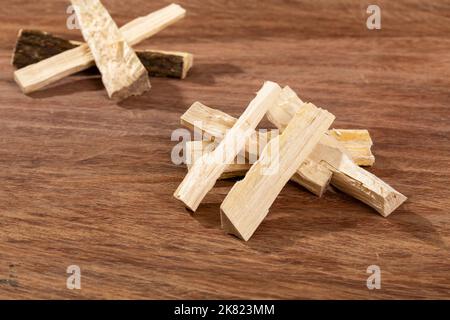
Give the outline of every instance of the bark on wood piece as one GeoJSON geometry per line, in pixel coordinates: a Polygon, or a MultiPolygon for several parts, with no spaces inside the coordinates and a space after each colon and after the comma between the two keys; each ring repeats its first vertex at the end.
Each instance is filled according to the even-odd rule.
{"type": "MultiPolygon", "coordinates": [[[[40,30],[20,30],[19,33],[12,59],[13,66],[17,69],[23,68],[82,45],[82,43],[65,39],[40,30]]],[[[193,55],[185,52],[178,52],[155,50],[136,51],[136,53],[151,77],[167,77],[184,79],[193,64],[193,55]]],[[[94,66],[92,71],[99,73],[98,69],[94,66]]]]}
{"type": "MultiPolygon", "coordinates": [[[[340,143],[333,135],[326,133],[319,142],[310,157],[310,160],[328,169],[333,172],[331,183],[346,193],[360,200],[373,208],[378,212],[385,217],[391,213],[407,199],[405,196],[395,190],[383,181],[357,165],[353,162],[351,157],[340,143]]],[[[278,101],[268,112],[267,118],[281,130],[282,132],[289,122],[289,117],[292,118],[298,109],[292,101],[295,101],[292,95],[296,95],[289,87],[285,87],[282,92],[278,101]]]]}
{"type": "MultiPolygon", "coordinates": [[[[87,44],[83,44],[77,47],[61,53],[49,58],[15,71],[14,76],[15,80],[23,92],[28,93],[38,90],[67,76],[89,68],[95,65],[94,58],[87,44]]],[[[172,4],[146,16],[136,19],[123,26],[120,30],[128,44],[132,46],[153,35],[184,17],[186,12],[180,5],[172,4]]]]}
{"type": "Polygon", "coordinates": [[[328,112],[308,103],[301,106],[281,135],[277,138],[272,139],[264,149],[260,158],[250,169],[243,180],[236,183],[226,197],[221,206],[221,220],[223,229],[227,232],[235,235],[247,242],[267,214],[269,209],[284,186],[294,174],[299,166],[303,163],[334,120],[334,116],[328,112]]]}
{"type": "Polygon", "coordinates": [[[375,158],[371,150],[373,143],[369,133],[367,130],[334,129],[328,131],[329,134],[336,138],[352,158],[355,163],[361,166],[371,166],[375,163],[375,158]]]}
{"type": "MultiPolygon", "coordinates": [[[[181,117],[181,123],[187,127],[195,130],[195,128],[204,132],[206,137],[215,141],[221,141],[226,131],[230,129],[237,119],[219,110],[210,108],[198,102],[192,105],[181,117]]],[[[328,168],[317,163],[308,158],[299,168],[292,178],[293,181],[301,185],[313,193],[319,196],[323,194],[331,179],[332,173],[328,168]]],[[[276,133],[273,131],[268,131],[269,137],[260,137],[261,133],[257,132],[255,137],[251,137],[246,146],[247,154],[251,155],[253,159],[257,159],[262,148],[258,145],[260,141],[268,141],[276,133]]],[[[232,176],[233,165],[227,168],[228,176],[232,176]]],[[[243,172],[241,166],[235,176],[243,172]]],[[[301,100],[295,100],[301,104],[301,100]]]]}
{"type": "Polygon", "coordinates": [[[132,48],[127,42],[116,24],[106,9],[99,0],[71,0],[81,29],[82,34],[94,57],[97,67],[102,75],[102,80],[110,98],[120,100],[124,99],[130,96],[140,95],[151,89],[147,71],[132,48]]]}
{"type": "Polygon", "coordinates": [[[228,164],[232,163],[240,151],[244,148],[247,141],[254,132],[254,130],[267,111],[277,99],[281,89],[276,83],[270,82],[266,82],[248,106],[245,111],[227,133],[214,151],[204,155],[195,162],[174,194],[174,197],[182,201],[191,211],[196,211],[203,198],[212,188],[223,172],[226,168],[228,164]]]}

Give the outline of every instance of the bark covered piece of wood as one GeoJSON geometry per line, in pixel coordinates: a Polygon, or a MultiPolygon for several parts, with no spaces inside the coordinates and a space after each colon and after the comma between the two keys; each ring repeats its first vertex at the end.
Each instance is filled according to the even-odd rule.
{"type": "Polygon", "coordinates": [[[130,96],[142,94],[150,89],[150,84],[147,71],[132,48],[126,41],[124,37],[109,13],[99,0],[71,0],[80,25],[82,34],[94,57],[97,67],[102,75],[102,80],[110,98],[120,100],[124,99],[130,96]]]}
{"type": "Polygon", "coordinates": [[[227,133],[214,151],[204,155],[195,162],[175,192],[174,197],[180,200],[190,209],[195,212],[202,200],[205,196],[213,187],[228,165],[233,162],[235,158],[242,149],[244,149],[248,139],[253,134],[256,127],[268,110],[275,102],[281,90],[277,84],[272,82],[265,82],[263,86],[241,116],[227,133]]]}
{"type": "MultiPolygon", "coordinates": [[[[334,135],[328,133],[324,135],[311,155],[310,160],[332,172],[331,184],[348,194],[360,200],[373,208],[383,216],[386,217],[402,204],[407,198],[380,179],[357,165],[353,162],[351,157],[334,135]]],[[[299,109],[295,103],[291,103],[295,100],[296,93],[286,86],[276,104],[268,111],[267,116],[269,120],[281,131],[285,129],[289,122],[299,109]]]]}
{"type": "MultiPolygon", "coordinates": [[[[61,79],[70,75],[87,69],[95,65],[94,58],[87,44],[83,44],[75,48],[68,50],[39,62],[20,69],[14,72],[14,79],[24,93],[30,93],[36,91],[61,79]]],[[[180,5],[172,4],[146,16],[137,18],[119,29],[130,46],[134,45],[155,34],[184,17],[186,12],[180,5]]]]}
{"type": "MultiPolygon", "coordinates": [[[[12,64],[16,69],[20,69],[52,57],[56,55],[82,45],[80,42],[68,40],[40,30],[25,30],[21,29],[19,32],[12,58],[12,64]]],[[[178,52],[155,50],[147,50],[141,51],[137,50],[136,54],[148,72],[149,76],[156,77],[166,77],[184,79],[190,69],[193,65],[193,55],[185,52],[178,52]]],[[[99,73],[98,69],[94,66],[91,72],[99,73]]]]}
{"type": "Polygon", "coordinates": [[[334,120],[334,115],[309,103],[299,107],[299,111],[294,116],[282,134],[270,141],[266,146],[257,162],[252,166],[243,179],[234,185],[221,205],[221,220],[223,229],[227,232],[233,234],[246,241],[250,238],[268,213],[269,209],[285,185],[312,151],[334,120]]]}

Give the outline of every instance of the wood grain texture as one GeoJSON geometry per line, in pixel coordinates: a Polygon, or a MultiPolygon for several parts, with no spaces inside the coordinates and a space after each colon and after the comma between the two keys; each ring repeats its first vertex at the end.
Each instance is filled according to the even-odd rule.
{"type": "MultiPolygon", "coordinates": [[[[14,80],[10,60],[18,29],[23,28],[41,29],[79,41],[79,30],[66,30],[68,1],[9,1],[1,11],[0,56],[0,280],[0,298],[371,298],[449,298],[450,186],[450,77],[450,2],[445,0],[377,1],[382,10],[382,31],[368,31],[365,26],[367,1],[179,1],[187,10],[187,17],[134,49],[141,49],[150,45],[166,50],[193,52],[197,62],[186,80],[152,79],[152,92],[118,104],[108,101],[99,77],[77,75],[29,96],[22,95],[14,80]],[[303,98],[336,114],[335,127],[368,129],[374,142],[373,151],[377,159],[370,171],[408,196],[408,201],[386,220],[363,204],[333,189],[320,199],[290,183],[284,188],[257,232],[247,244],[224,234],[220,227],[219,206],[234,182],[220,181],[192,217],[172,195],[185,174],[185,168],[171,163],[169,154],[176,143],[170,141],[171,132],[179,127],[179,117],[196,100],[238,117],[250,97],[267,78],[290,86],[303,98]],[[66,289],[66,267],[73,264],[80,265],[82,272],[82,288],[79,292],[66,289]],[[382,289],[371,291],[366,288],[367,266],[379,264],[382,274],[382,289]]],[[[169,1],[103,0],[119,26],[146,12],[159,9],[169,1]]]]}

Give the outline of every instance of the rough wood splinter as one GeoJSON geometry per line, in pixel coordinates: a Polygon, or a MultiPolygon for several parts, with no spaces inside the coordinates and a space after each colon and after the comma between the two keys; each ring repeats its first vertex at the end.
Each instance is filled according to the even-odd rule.
{"type": "Polygon", "coordinates": [[[225,135],[223,139],[214,151],[206,154],[196,161],[174,194],[175,198],[179,199],[189,208],[195,212],[204,197],[212,188],[226,168],[228,164],[232,163],[235,158],[238,154],[244,148],[247,141],[258,124],[264,116],[269,108],[274,104],[281,90],[277,83],[270,82],[265,82],[263,86],[259,91],[254,99],[250,103],[244,112],[229,131],[225,135]]]}
{"type": "MultiPolygon", "coordinates": [[[[15,71],[14,76],[16,82],[24,93],[31,93],[72,74],[85,70],[95,65],[94,58],[87,44],[83,44],[78,47],[66,51],[49,58],[15,71]]],[[[154,12],[146,16],[138,18],[119,28],[128,44],[132,46],[155,34],[184,17],[186,12],[180,5],[172,4],[164,8],[154,12]]]]}
{"type": "Polygon", "coordinates": [[[244,240],[248,241],[267,214],[269,209],[284,186],[312,151],[334,120],[334,116],[325,110],[318,108],[308,102],[307,104],[299,105],[299,110],[294,116],[282,134],[276,138],[272,139],[266,146],[257,162],[248,171],[244,179],[236,183],[232,188],[221,205],[221,220],[223,229],[227,232],[235,235],[244,240]]]}
{"type": "MultiPolygon", "coordinates": [[[[197,128],[203,132],[207,138],[217,142],[222,140],[226,132],[233,126],[237,119],[221,111],[210,108],[196,101],[181,117],[181,124],[191,129],[197,128]]],[[[332,173],[329,169],[316,163],[308,158],[299,168],[292,178],[293,181],[301,185],[316,195],[321,196],[326,189],[331,179],[332,173]]],[[[273,131],[268,131],[268,137],[261,137],[262,132],[256,132],[255,136],[252,136],[246,146],[246,153],[251,155],[256,160],[264,146],[258,146],[259,141],[269,141],[272,135],[274,137],[273,131]]],[[[230,164],[226,169],[222,178],[244,175],[243,174],[244,165],[238,165],[230,164]]],[[[366,150],[363,148],[355,148],[355,159],[359,159],[361,150],[363,155],[371,153],[370,149],[366,150]]],[[[367,147],[368,143],[363,145],[367,147]]],[[[301,104],[300,100],[296,100],[301,104]]]]}
{"type": "MultiPolygon", "coordinates": [[[[38,30],[27,30],[21,29],[19,32],[12,58],[12,64],[16,69],[20,69],[52,57],[61,53],[80,46],[82,43],[77,41],[69,40],[56,36],[50,33],[38,30]]],[[[148,72],[149,76],[156,77],[166,77],[184,79],[193,65],[193,55],[186,52],[182,52],[155,50],[143,50],[135,52],[140,60],[148,72]]],[[[96,66],[92,66],[92,73],[98,73],[96,66]]]]}
{"type": "MultiPolygon", "coordinates": [[[[407,198],[380,179],[357,165],[352,161],[351,157],[333,134],[326,133],[322,138],[312,154],[310,158],[313,162],[331,171],[332,175],[331,184],[373,208],[383,216],[386,217],[402,204],[407,198]]],[[[289,87],[285,87],[277,103],[268,111],[267,116],[272,123],[282,131],[286,128],[290,120],[296,113],[299,109],[298,104],[294,101],[301,101],[289,87]]]]}
{"type": "Polygon", "coordinates": [[[110,98],[120,100],[124,99],[130,96],[142,94],[150,89],[150,83],[147,71],[132,48],[126,41],[116,24],[106,9],[99,0],[71,0],[80,26],[83,37],[88,45],[98,68],[102,76],[102,80],[110,98]]]}

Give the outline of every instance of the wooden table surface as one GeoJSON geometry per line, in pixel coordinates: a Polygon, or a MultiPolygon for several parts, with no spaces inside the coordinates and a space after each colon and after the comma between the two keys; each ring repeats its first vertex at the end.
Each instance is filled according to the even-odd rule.
{"type": "MultiPolygon", "coordinates": [[[[25,96],[14,82],[10,59],[19,28],[36,28],[81,41],[80,31],[66,29],[68,1],[2,1],[0,51],[0,298],[149,298],[153,299],[194,298],[354,298],[450,298],[449,223],[450,185],[450,1],[376,1],[382,12],[382,30],[367,30],[366,25],[368,1],[179,1],[189,11],[186,18],[137,47],[194,52],[195,65],[187,80],[152,79],[152,92],[117,104],[109,100],[99,77],[82,75],[69,77],[42,91],[25,96]],[[375,166],[369,170],[409,197],[408,201],[387,219],[345,194],[330,188],[322,199],[289,182],[272,207],[270,213],[248,243],[223,233],[220,227],[219,205],[234,182],[219,182],[193,216],[171,196],[187,170],[172,163],[170,154],[177,142],[171,141],[171,132],[180,127],[179,117],[196,99],[238,117],[265,79],[291,86],[303,98],[336,114],[335,128],[368,128],[374,141],[375,166]],[[79,265],[82,273],[81,290],[66,289],[67,266],[79,265]],[[381,290],[367,290],[367,266],[378,265],[381,269],[381,290]]],[[[167,5],[169,1],[103,0],[119,25],[167,5]]]]}

